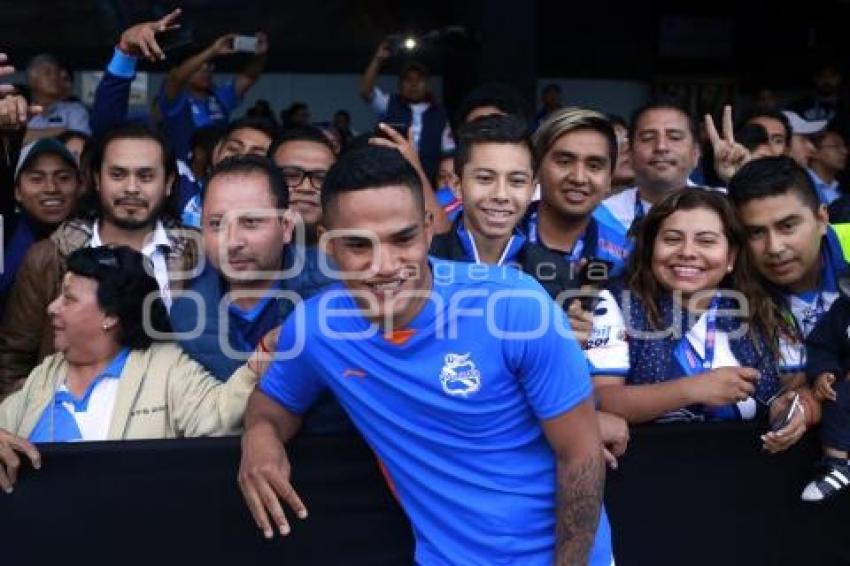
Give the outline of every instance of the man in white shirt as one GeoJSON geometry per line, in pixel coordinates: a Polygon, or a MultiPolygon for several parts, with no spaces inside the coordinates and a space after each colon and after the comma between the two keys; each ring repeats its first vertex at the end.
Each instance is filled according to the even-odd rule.
{"type": "Polygon", "coordinates": [[[635,186],[624,190],[604,200],[594,213],[597,220],[615,227],[622,227],[628,231],[635,219],[643,217],[652,205],[671,192],[689,184],[688,177],[698,163],[700,152],[694,121],[687,111],[671,103],[651,102],[636,111],[631,121],[629,136],[632,166],[635,174],[635,186]]]}
{"type": "Polygon", "coordinates": [[[360,94],[364,101],[368,103],[380,121],[392,124],[401,124],[409,128],[409,138],[417,150],[424,169],[430,179],[434,179],[441,156],[454,150],[454,143],[445,109],[435,101],[428,88],[428,71],[422,64],[414,61],[406,61],[399,74],[398,93],[388,94],[376,85],[379,71],[384,62],[394,55],[391,40],[384,40],[379,46],[361,78],[360,85],[360,94]]]}

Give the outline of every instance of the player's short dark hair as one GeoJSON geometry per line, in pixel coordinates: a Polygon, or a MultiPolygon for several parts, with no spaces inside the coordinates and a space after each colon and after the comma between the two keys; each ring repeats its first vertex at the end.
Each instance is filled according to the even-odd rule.
{"type": "Polygon", "coordinates": [[[397,149],[370,145],[348,151],[330,168],[323,184],[320,198],[325,221],[332,211],[336,212],[336,202],[340,194],[361,190],[395,186],[404,186],[410,189],[416,203],[424,213],[425,208],[422,184],[416,171],[397,149]]]}

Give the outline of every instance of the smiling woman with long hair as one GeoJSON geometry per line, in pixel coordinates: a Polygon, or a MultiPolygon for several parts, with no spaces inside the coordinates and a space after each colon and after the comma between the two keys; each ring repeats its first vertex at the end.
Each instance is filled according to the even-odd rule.
{"type": "MultiPolygon", "coordinates": [[[[800,369],[800,344],[795,339],[794,329],[759,284],[746,252],[746,235],[723,193],[694,187],[676,191],[652,208],[639,226],[624,289],[604,293],[595,313],[593,333],[588,351],[600,409],[619,414],[632,423],[675,420],[710,421],[752,419],[767,412],[786,379],[791,379],[800,369]]],[[[771,409],[777,413],[786,396],[771,409]]]]}

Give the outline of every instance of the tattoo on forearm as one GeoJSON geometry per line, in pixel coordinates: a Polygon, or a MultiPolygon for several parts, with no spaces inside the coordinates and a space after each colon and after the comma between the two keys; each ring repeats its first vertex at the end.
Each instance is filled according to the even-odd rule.
{"type": "Polygon", "coordinates": [[[586,565],[596,534],[604,491],[605,477],[604,461],[601,456],[570,465],[558,464],[557,516],[556,566],[586,565]]]}

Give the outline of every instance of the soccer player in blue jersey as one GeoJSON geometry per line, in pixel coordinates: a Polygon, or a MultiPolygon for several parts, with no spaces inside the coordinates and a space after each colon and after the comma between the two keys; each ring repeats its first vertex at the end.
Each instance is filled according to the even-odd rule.
{"type": "Polygon", "coordinates": [[[425,209],[420,180],[401,154],[388,148],[368,147],[348,152],[329,172],[321,193],[328,250],[344,281],[309,300],[284,323],[277,346],[278,355],[251,398],[246,414],[239,482],[249,508],[266,538],[290,532],[281,499],[303,519],[308,511],[290,482],[290,464],[283,445],[298,431],[300,417],[321,390],[330,389],[383,462],[415,531],[417,563],[611,564],[609,523],[600,513],[604,484],[604,465],[587,367],[581,350],[569,334],[569,324],[563,312],[532,278],[512,269],[429,259],[427,253],[432,233],[432,219],[425,209]]]}

